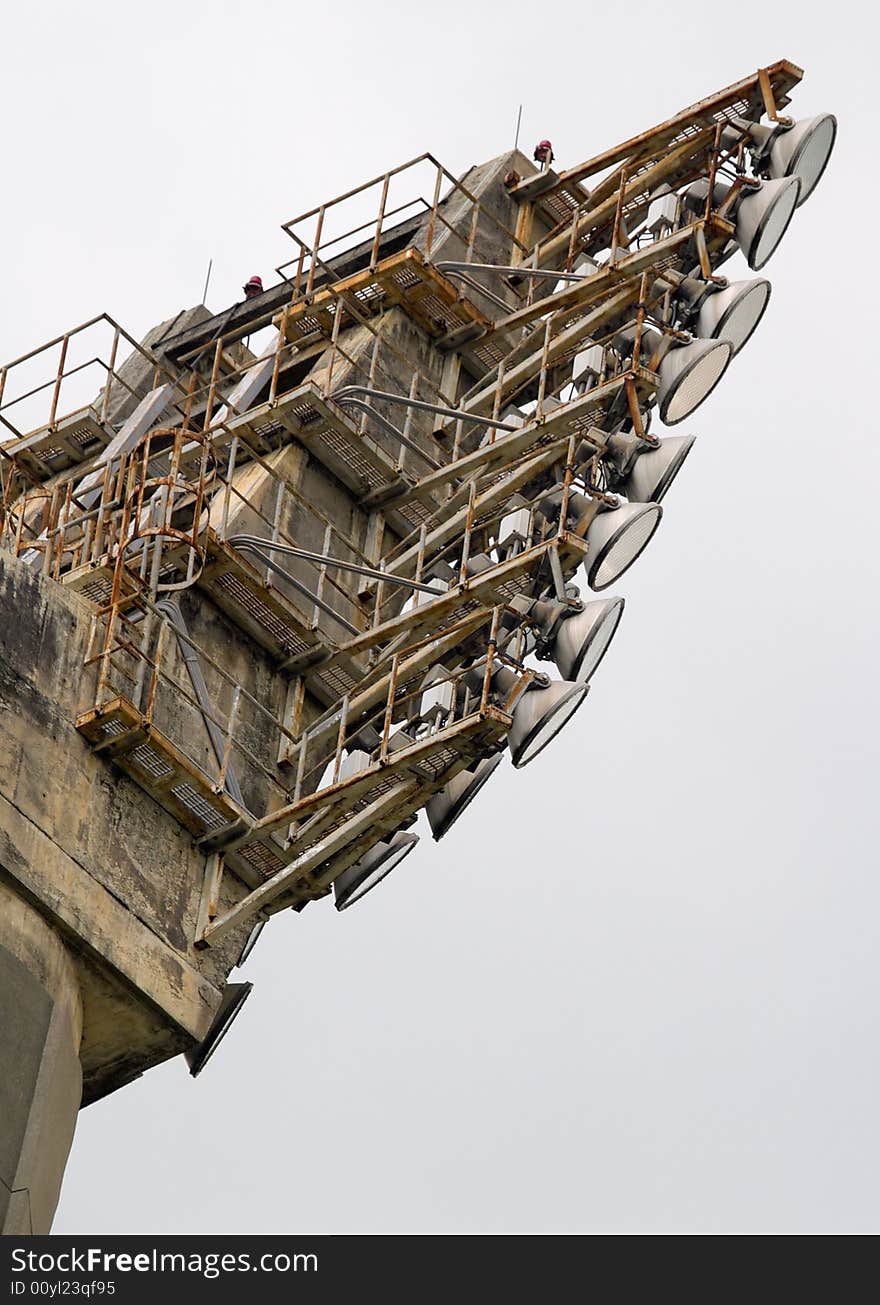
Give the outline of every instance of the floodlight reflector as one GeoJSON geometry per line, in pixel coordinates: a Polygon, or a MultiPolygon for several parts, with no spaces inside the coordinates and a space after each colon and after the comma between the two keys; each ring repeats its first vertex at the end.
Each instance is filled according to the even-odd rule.
{"type": "Polygon", "coordinates": [[[494,773],[504,756],[500,753],[480,761],[473,769],[462,771],[428,801],[426,808],[426,814],[435,841],[440,841],[474,799],[494,773]]]}
{"type": "Polygon", "coordinates": [[[707,294],[698,314],[695,333],[702,338],[722,338],[730,341],[735,355],[748,340],[758,325],[769,302],[771,287],[769,281],[762,279],[734,282],[721,290],[707,294]]]}
{"type": "Polygon", "coordinates": [[[796,175],[762,182],[759,188],[744,194],[737,204],[735,238],[749,265],[754,270],[759,270],[767,263],[787,230],[799,200],[801,182],[796,175]]]}
{"type": "Polygon", "coordinates": [[[660,419],[667,425],[673,425],[685,419],[708,397],[723,375],[733,355],[733,345],[727,340],[697,339],[686,345],[671,348],[660,363],[657,396],[660,419]]]}
{"type": "Polygon", "coordinates": [[[798,121],[790,129],[782,129],[774,135],[769,155],[770,173],[773,178],[796,177],[800,180],[800,191],[797,201],[797,207],[805,202],[823,175],[836,141],[837,121],[833,114],[824,114],[798,121]]]}
{"type": "Polygon", "coordinates": [[[695,435],[668,437],[660,441],[656,448],[646,450],[637,457],[630,473],[621,487],[629,501],[637,503],[660,502],[683,465],[695,442],[695,435]]]}
{"type": "Polygon", "coordinates": [[[581,611],[561,621],[553,646],[553,659],[563,679],[580,684],[588,683],[601,661],[615,634],[624,609],[624,598],[615,597],[586,604],[581,611]]]}
{"type": "Polygon", "coordinates": [[[513,763],[516,768],[522,768],[536,757],[555,737],[582,704],[588,692],[588,685],[564,681],[553,681],[545,687],[534,683],[522,694],[514,709],[512,726],[508,738],[513,763]]]}
{"type": "Polygon", "coordinates": [[[662,517],[662,509],[658,503],[627,503],[608,511],[599,513],[590,526],[586,537],[589,549],[585,564],[589,586],[596,591],[603,590],[613,583],[632,565],[651,539],[662,517]]]}
{"type": "Polygon", "coordinates": [[[386,839],[380,841],[355,863],[340,874],[334,882],[335,909],[342,911],[362,898],[387,876],[414,848],[418,841],[418,835],[399,832],[386,839]]]}

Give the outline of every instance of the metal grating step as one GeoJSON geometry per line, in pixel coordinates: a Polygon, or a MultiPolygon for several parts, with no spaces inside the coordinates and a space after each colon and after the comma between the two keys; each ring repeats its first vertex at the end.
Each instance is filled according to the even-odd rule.
{"type": "Polygon", "coordinates": [[[76,728],[92,747],[110,756],[115,764],[197,838],[239,821],[249,823],[245,814],[225,792],[217,792],[211,779],[206,775],[139,712],[129,700],[120,697],[77,718],[76,728]]]}

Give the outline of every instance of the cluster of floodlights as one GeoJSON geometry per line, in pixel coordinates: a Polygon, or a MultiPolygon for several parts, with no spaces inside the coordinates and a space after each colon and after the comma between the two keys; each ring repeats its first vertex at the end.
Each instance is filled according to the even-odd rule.
{"type": "MultiPolygon", "coordinates": [[[[516,698],[506,746],[517,769],[532,761],[556,736],[583,703],[592,678],[618,627],[625,601],[617,596],[582,604],[575,586],[568,586],[568,602],[522,597],[512,600],[519,621],[527,622],[526,650],[554,663],[561,679],[535,675],[516,698]]],[[[691,337],[687,343],[649,331],[642,336],[642,349],[659,360],[656,400],[660,420],[669,427],[687,418],[712,393],[731,361],[752,335],[768,304],[771,286],[764,278],[724,284],[682,276],[673,296],[677,319],[691,337]]],[[[810,195],[826,166],[836,137],[836,119],[828,114],[790,124],[761,125],[737,120],[731,130],[737,140],[746,135],[756,177],[734,197],[728,212],[735,226],[734,242],[753,271],[766,265],[786,231],[796,208],[810,195]]],[[[593,591],[603,591],[627,571],[654,536],[662,515],[661,501],[693,446],[694,436],[669,437],[651,444],[623,430],[611,436],[605,457],[613,489],[623,497],[616,506],[603,505],[586,529],[586,581],[593,591]]],[[[361,899],[413,851],[419,836],[402,828],[382,839],[334,882],[336,908],[342,910],[361,899]]],[[[436,841],[451,829],[503,761],[500,751],[462,771],[427,802],[426,815],[436,841]]],[[[599,377],[602,351],[591,345],[574,361],[573,380],[581,389],[599,377]]],[[[490,678],[490,700],[506,702],[521,680],[516,671],[499,663],[490,678]]],[[[534,513],[553,529],[559,528],[564,488],[557,484],[537,503],[534,513]]],[[[575,491],[568,492],[565,524],[573,528],[595,509],[592,499],[575,491]]],[[[501,556],[516,543],[522,507],[503,521],[495,551],[501,556]]],[[[343,759],[341,777],[348,777],[371,763],[370,752],[354,750],[343,759]]],[[[684,204],[695,211],[705,206],[708,182],[694,183],[684,195],[684,204]]],[[[485,668],[476,667],[463,678],[469,688],[479,693],[485,668]]],[[[413,739],[403,728],[390,740],[390,747],[407,746],[413,739]]],[[[481,554],[467,565],[472,575],[493,562],[481,554]]],[[[729,193],[720,182],[712,198],[720,205],[729,193]]],[[[593,457],[594,447],[582,445],[583,461],[593,457]]]]}

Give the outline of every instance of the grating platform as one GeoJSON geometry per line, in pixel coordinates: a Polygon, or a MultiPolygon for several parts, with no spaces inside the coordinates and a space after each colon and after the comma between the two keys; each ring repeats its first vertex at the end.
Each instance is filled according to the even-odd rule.
{"type": "Polygon", "coordinates": [[[381,261],[372,269],[368,268],[335,282],[332,287],[323,288],[293,304],[274,321],[289,342],[295,343],[319,331],[329,339],[333,334],[335,313],[341,312],[339,330],[357,324],[358,320],[396,306],[401,308],[433,338],[440,338],[450,333],[472,328],[480,331],[491,324],[475,305],[461,296],[459,289],[428,263],[417,249],[411,247],[381,261]],[[351,300],[354,311],[346,306],[344,299],[351,300]]]}
{"type": "MultiPolygon", "coordinates": [[[[228,422],[228,433],[239,437],[261,454],[293,437],[350,490],[364,498],[390,484],[407,489],[412,483],[390,455],[367,435],[361,433],[339,406],[325,396],[314,383],[310,382],[279,397],[272,403],[263,404],[228,422]]],[[[441,499],[431,502],[409,501],[388,511],[385,516],[391,528],[403,535],[420,526],[430,513],[441,506],[441,499]]]]}
{"type": "MultiPolygon", "coordinates": [[[[212,529],[206,533],[206,565],[197,583],[234,622],[281,662],[302,657],[307,659],[324,646],[312,625],[312,611],[308,609],[308,600],[303,596],[301,607],[266,581],[264,576],[236,550],[220,539],[212,529]]],[[[320,696],[330,701],[351,691],[363,677],[363,670],[351,658],[341,657],[333,666],[315,673],[309,682],[320,696]]],[[[330,618],[322,617],[324,626],[330,618]]],[[[341,636],[345,627],[339,626],[341,636]]]]}
{"type": "Polygon", "coordinates": [[[98,414],[92,407],[86,407],[63,417],[50,426],[43,427],[21,438],[4,442],[1,447],[22,469],[33,480],[42,482],[63,471],[89,460],[109,443],[114,434],[113,429],[102,423],[98,414]]]}
{"type": "Polygon", "coordinates": [[[249,818],[225,792],[218,792],[208,777],[141,714],[127,698],[119,697],[102,708],[96,708],[76,718],[76,728],[95,750],[107,756],[157,802],[195,836],[199,838],[233,824],[240,828],[249,818]]]}

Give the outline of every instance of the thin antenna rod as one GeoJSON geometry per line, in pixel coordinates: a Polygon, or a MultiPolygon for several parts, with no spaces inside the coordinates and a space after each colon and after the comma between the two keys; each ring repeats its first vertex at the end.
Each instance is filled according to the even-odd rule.
{"type": "Polygon", "coordinates": [[[207,273],[201,302],[203,306],[206,305],[206,299],[212,270],[213,260],[211,257],[208,264],[207,273]]]}
{"type": "Polygon", "coordinates": [[[515,136],[514,149],[518,148],[518,145],[523,106],[520,103],[518,110],[515,136]]]}

